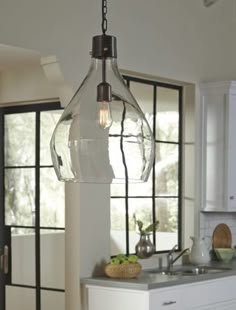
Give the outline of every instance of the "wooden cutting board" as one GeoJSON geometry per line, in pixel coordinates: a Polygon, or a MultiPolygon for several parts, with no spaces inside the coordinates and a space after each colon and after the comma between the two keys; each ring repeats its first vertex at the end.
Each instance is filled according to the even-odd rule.
{"type": "Polygon", "coordinates": [[[212,240],[212,247],[215,248],[231,248],[232,246],[232,236],[230,228],[225,224],[223,223],[217,225],[213,233],[212,240]]]}

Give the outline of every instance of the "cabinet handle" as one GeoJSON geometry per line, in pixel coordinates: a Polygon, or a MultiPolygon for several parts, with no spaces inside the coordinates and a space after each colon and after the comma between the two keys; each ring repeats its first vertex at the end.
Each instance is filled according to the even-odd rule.
{"type": "Polygon", "coordinates": [[[234,200],[234,196],[230,196],[230,200],[234,200]]]}
{"type": "Polygon", "coordinates": [[[0,269],[4,274],[8,274],[9,268],[8,262],[9,256],[9,250],[7,245],[5,245],[3,249],[3,253],[0,257],[0,269]]]}
{"type": "Polygon", "coordinates": [[[168,301],[170,302],[165,302],[161,305],[165,306],[168,306],[174,304],[176,304],[176,301],[168,301]]]}

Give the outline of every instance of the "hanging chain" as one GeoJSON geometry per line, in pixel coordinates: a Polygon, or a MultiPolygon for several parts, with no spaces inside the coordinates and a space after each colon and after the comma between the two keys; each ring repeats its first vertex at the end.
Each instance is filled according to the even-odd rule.
{"type": "Polygon", "coordinates": [[[102,29],[103,35],[105,35],[107,30],[107,20],[106,16],[107,12],[107,0],[102,0],[102,29]]]}

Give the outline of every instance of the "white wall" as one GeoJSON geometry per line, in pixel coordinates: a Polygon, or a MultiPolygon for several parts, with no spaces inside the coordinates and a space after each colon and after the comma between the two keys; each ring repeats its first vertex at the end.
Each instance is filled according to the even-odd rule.
{"type": "Polygon", "coordinates": [[[236,214],[232,213],[206,213],[200,215],[201,219],[200,226],[200,236],[203,237],[208,237],[212,238],[213,234],[214,231],[217,225],[220,224],[225,223],[230,229],[232,236],[232,247],[236,246],[236,214]]]}
{"type": "Polygon", "coordinates": [[[20,67],[16,69],[12,69],[5,71],[1,71],[0,76],[0,105],[12,103],[17,103],[31,101],[29,102],[44,100],[48,99],[52,100],[54,98],[58,100],[56,91],[48,82],[41,67],[39,65],[31,65],[20,67]]]}

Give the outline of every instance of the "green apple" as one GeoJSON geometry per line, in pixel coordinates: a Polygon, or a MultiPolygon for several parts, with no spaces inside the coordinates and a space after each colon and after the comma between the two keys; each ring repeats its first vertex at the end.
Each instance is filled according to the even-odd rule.
{"type": "Polygon", "coordinates": [[[122,254],[119,254],[115,257],[117,258],[121,261],[119,262],[122,263],[127,260],[128,260],[128,257],[126,255],[122,254]]]}
{"type": "Polygon", "coordinates": [[[137,263],[138,260],[138,256],[134,255],[129,255],[128,258],[129,263],[137,263]]]}
{"type": "Polygon", "coordinates": [[[127,264],[129,264],[128,258],[126,261],[125,259],[122,263],[122,265],[127,264]]]}
{"type": "Polygon", "coordinates": [[[115,257],[113,258],[112,258],[110,263],[113,265],[119,265],[120,263],[120,262],[119,258],[115,257]]]}

